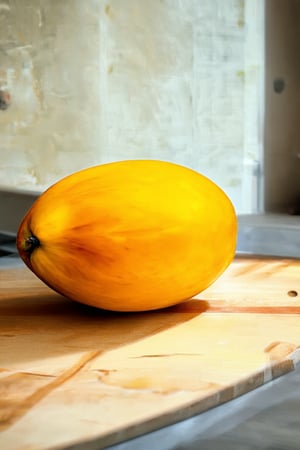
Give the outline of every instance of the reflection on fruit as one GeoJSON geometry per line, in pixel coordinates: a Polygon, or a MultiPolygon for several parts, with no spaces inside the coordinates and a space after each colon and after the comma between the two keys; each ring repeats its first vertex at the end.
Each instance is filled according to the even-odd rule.
{"type": "Polygon", "coordinates": [[[18,231],[17,244],[20,255],[29,268],[50,287],[73,300],[109,310],[124,311],[138,311],[156,309],[182,302],[205,289],[218,278],[231,262],[235,253],[237,222],[235,212],[231,202],[222,190],[210,180],[196,172],[184,167],[167,162],[147,160],[136,160],[105,164],[80,171],[61,180],[42,194],[25,216],[18,231]]]}

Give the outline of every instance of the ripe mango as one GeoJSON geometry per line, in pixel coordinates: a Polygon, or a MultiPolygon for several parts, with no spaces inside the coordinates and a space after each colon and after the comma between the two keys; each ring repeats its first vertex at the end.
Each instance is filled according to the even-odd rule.
{"type": "Polygon", "coordinates": [[[20,225],[17,236],[17,247],[24,262],[39,278],[54,290],[76,301],[108,310],[123,311],[140,311],[157,309],[183,302],[205,289],[219,277],[232,261],[235,253],[237,230],[237,218],[232,203],[222,190],[208,178],[190,169],[173,163],[151,160],[130,160],[100,165],[79,171],[57,182],[42,194],[27,213],[20,225]]]}

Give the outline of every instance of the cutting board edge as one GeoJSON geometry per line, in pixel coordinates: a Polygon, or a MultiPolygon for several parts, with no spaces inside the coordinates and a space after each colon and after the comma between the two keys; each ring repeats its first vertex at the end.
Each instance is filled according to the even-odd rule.
{"type": "Polygon", "coordinates": [[[238,385],[233,383],[216,392],[208,394],[204,397],[187,402],[185,406],[181,405],[164,412],[160,415],[154,415],[145,420],[129,425],[125,425],[116,431],[111,431],[90,440],[75,441],[68,444],[48,447],[46,450],[102,450],[113,445],[116,445],[175,424],[188,419],[222,405],[269,383],[295,370],[300,364],[300,354],[295,358],[292,353],[286,358],[271,365],[266,366],[250,375],[239,379],[238,385]]]}

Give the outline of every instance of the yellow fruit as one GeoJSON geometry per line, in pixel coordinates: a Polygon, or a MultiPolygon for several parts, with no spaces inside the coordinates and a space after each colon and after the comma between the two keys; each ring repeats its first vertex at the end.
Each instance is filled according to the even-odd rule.
{"type": "Polygon", "coordinates": [[[29,268],[50,287],[73,300],[109,310],[124,311],[137,311],[157,309],[185,301],[206,288],[222,274],[234,257],[237,231],[237,221],[233,205],[223,191],[209,179],[190,169],[167,162],[147,160],[136,160],[105,164],[80,171],[65,178],[52,186],[40,196],[24,218],[18,231],[17,244],[20,255],[29,268]]]}

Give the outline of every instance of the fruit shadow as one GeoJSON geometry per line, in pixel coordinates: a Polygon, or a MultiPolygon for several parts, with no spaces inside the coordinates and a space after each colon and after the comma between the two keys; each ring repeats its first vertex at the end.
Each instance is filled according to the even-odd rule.
{"type": "Polygon", "coordinates": [[[0,297],[0,370],[25,370],[29,367],[39,366],[39,361],[44,361],[50,358],[62,358],[73,353],[77,354],[94,351],[101,353],[144,339],[173,327],[179,326],[204,312],[209,308],[206,301],[192,299],[175,306],[147,312],[124,313],[110,312],[74,302],[54,292],[37,281],[35,288],[19,285],[16,293],[12,294],[12,290],[0,297]]]}

